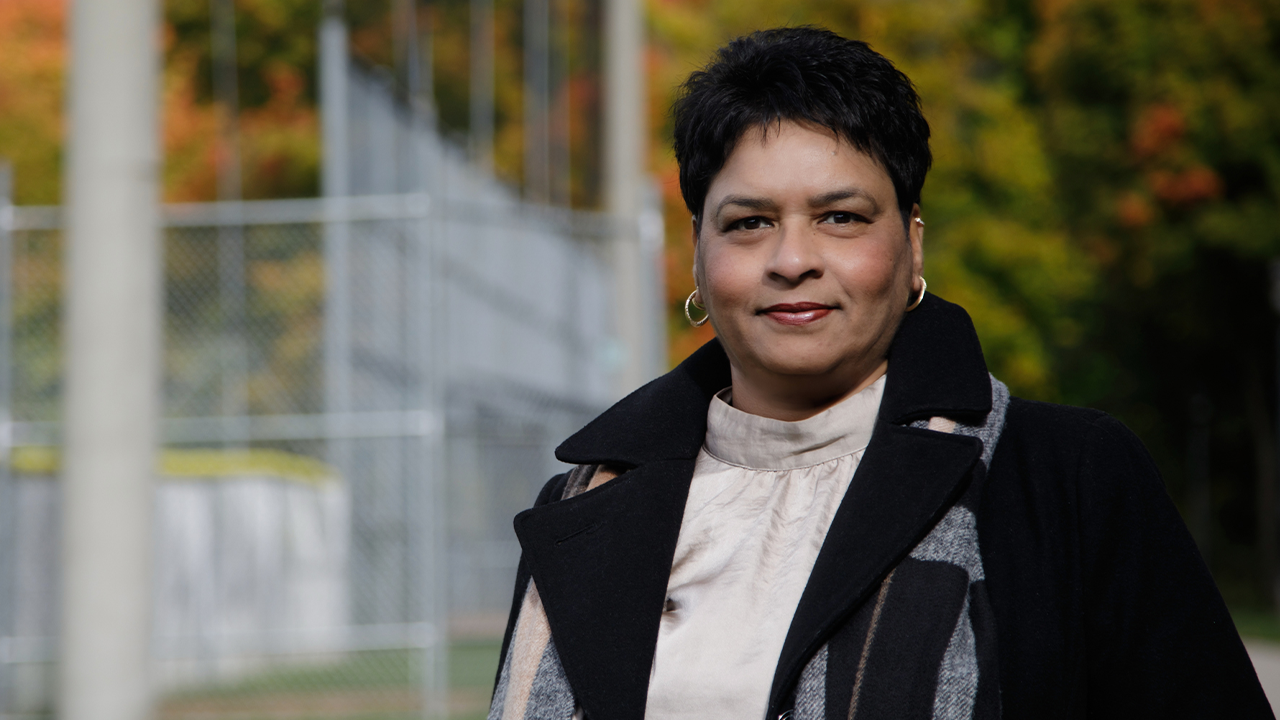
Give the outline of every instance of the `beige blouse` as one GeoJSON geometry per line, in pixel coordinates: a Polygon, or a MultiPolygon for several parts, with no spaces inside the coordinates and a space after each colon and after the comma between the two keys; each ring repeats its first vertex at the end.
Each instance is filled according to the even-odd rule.
{"type": "Polygon", "coordinates": [[[764,717],[776,664],[793,616],[828,529],[871,436],[885,382],[885,377],[815,417],[791,423],[748,414],[732,407],[727,388],[709,406],[706,440],[697,460],[674,557],[648,691],[646,720],[740,720],[764,717]]]}

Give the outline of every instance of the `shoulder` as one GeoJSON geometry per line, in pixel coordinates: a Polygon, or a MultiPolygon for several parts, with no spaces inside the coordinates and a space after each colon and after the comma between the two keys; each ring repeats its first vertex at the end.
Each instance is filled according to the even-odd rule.
{"type": "Polygon", "coordinates": [[[1098,432],[1132,435],[1124,425],[1108,414],[1099,410],[1030,400],[1014,397],[1010,401],[1006,416],[1006,432],[1015,432],[1021,437],[1041,439],[1046,442],[1070,442],[1098,432]]]}
{"type": "Polygon", "coordinates": [[[1005,427],[989,468],[978,522],[989,596],[996,615],[1005,717],[1038,717],[1048,701],[1067,707],[1078,702],[1080,714],[1114,717],[1269,717],[1247,657],[1213,581],[1164,486],[1158,470],[1138,438],[1118,420],[1100,411],[1013,399],[1008,407],[1005,427]],[[1047,699],[1046,688],[1060,697],[1047,699]]]}
{"type": "Polygon", "coordinates": [[[1157,473],[1140,439],[1119,420],[1100,410],[1012,398],[1007,411],[1005,425],[993,459],[993,465],[1010,456],[1022,462],[1030,462],[1044,470],[1053,470],[1059,474],[1067,470],[1075,475],[1098,469],[1099,463],[1120,462],[1127,465],[1135,463],[1145,471],[1157,473]]]}
{"type": "Polygon", "coordinates": [[[1059,527],[1067,535],[1089,531],[1107,523],[1136,515],[1155,520],[1166,528],[1182,526],[1159,471],[1140,439],[1118,419],[1098,410],[1016,399],[1010,401],[1004,430],[992,457],[985,496],[996,506],[1013,504],[1041,518],[1054,517],[1062,523],[1059,527]]]}
{"type": "Polygon", "coordinates": [[[1103,411],[1016,399],[1011,400],[1007,413],[1005,426],[989,466],[983,503],[989,526],[1020,527],[1030,533],[1037,528],[1060,542],[1101,551],[1107,539],[1141,527],[1157,538],[1186,533],[1156,465],[1137,436],[1122,423],[1103,411]]]}

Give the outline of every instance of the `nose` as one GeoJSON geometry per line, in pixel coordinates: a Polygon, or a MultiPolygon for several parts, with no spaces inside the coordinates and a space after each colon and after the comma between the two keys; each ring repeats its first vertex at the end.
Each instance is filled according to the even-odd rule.
{"type": "Polygon", "coordinates": [[[816,237],[807,224],[798,222],[783,222],[777,237],[777,243],[768,267],[770,277],[790,285],[795,285],[807,279],[820,277],[823,272],[823,257],[816,237]]]}

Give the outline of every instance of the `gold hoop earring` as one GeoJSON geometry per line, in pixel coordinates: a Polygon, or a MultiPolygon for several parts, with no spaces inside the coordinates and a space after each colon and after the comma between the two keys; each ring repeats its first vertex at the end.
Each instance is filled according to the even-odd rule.
{"type": "Polygon", "coordinates": [[[917,308],[924,298],[927,287],[927,283],[921,274],[920,278],[922,283],[922,287],[919,295],[914,302],[907,307],[905,311],[909,312],[917,308]]]}
{"type": "Polygon", "coordinates": [[[691,314],[690,306],[692,306],[705,311],[705,307],[695,300],[699,292],[697,288],[687,297],[684,309],[686,317],[692,326],[696,327],[700,327],[706,323],[709,319],[709,313],[699,320],[694,320],[691,314]]]}

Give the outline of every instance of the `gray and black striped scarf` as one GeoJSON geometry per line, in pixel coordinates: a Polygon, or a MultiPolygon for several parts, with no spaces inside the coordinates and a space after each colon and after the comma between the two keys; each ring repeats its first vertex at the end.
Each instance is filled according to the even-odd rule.
{"type": "MultiPolygon", "coordinates": [[[[878,590],[809,660],[796,686],[793,709],[783,715],[794,720],[870,720],[874,719],[993,720],[1001,715],[994,618],[987,596],[975,515],[989,464],[1003,428],[1009,397],[1007,387],[992,377],[992,409],[981,425],[965,425],[941,416],[912,423],[912,427],[979,438],[984,448],[970,486],[921,542],[882,579],[878,590]]],[[[535,583],[529,580],[487,720],[574,720],[578,709],[555,648],[535,583]]],[[[578,466],[567,481],[564,497],[570,497],[607,481],[611,475],[596,473],[597,466],[578,466]]]]}

